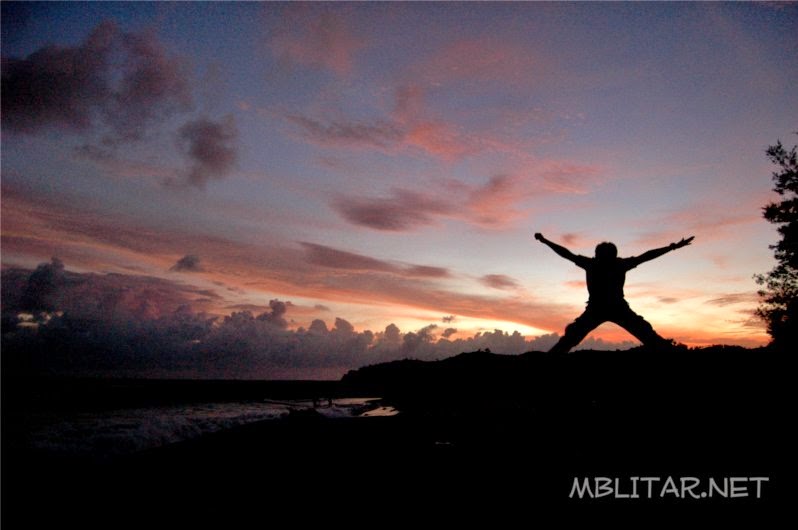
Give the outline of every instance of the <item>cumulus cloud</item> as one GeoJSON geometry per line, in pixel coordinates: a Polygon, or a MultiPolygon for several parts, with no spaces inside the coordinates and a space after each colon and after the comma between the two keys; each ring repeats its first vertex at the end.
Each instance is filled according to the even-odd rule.
{"type": "Polygon", "coordinates": [[[203,270],[200,264],[200,258],[195,255],[186,255],[179,259],[170,269],[171,271],[180,272],[200,272],[203,270]]]}
{"type": "Polygon", "coordinates": [[[92,133],[97,126],[102,128],[105,144],[111,144],[140,139],[151,125],[178,111],[187,110],[191,104],[187,70],[183,61],[167,54],[153,33],[134,33],[122,31],[115,23],[106,21],[98,25],[82,43],[76,46],[48,45],[24,58],[4,57],[2,61],[2,127],[7,130],[22,133],[35,133],[45,129],[53,129],[92,133]]]}
{"type": "Polygon", "coordinates": [[[21,297],[21,308],[28,310],[53,310],[60,305],[57,297],[66,280],[63,262],[54,256],[50,263],[42,263],[30,274],[21,297]]]}
{"type": "Polygon", "coordinates": [[[457,329],[455,328],[446,328],[442,333],[442,337],[447,339],[456,333],[457,333],[457,329]]]}
{"type": "Polygon", "coordinates": [[[480,282],[489,287],[502,290],[513,289],[518,288],[518,283],[512,278],[508,276],[499,274],[491,274],[480,277],[480,282]]]}
{"type": "Polygon", "coordinates": [[[3,269],[3,311],[15,312],[19,311],[40,312],[62,311],[79,320],[122,320],[142,317],[153,318],[172,313],[180,308],[201,311],[218,295],[213,292],[154,277],[117,274],[74,273],[66,270],[63,263],[56,257],[51,262],[41,264],[33,272],[22,269],[3,269]]]}
{"type": "MultiPolygon", "coordinates": [[[[357,331],[346,319],[335,317],[332,327],[318,318],[307,328],[289,329],[288,321],[292,303],[274,299],[258,314],[243,309],[221,318],[206,315],[196,303],[203,291],[160,279],[144,276],[81,274],[67,271],[57,259],[34,270],[10,269],[2,270],[3,304],[2,309],[4,370],[21,368],[54,374],[102,374],[120,376],[235,378],[298,378],[339,377],[348,370],[368,364],[410,357],[429,361],[479,349],[509,354],[546,350],[560,338],[555,334],[531,338],[499,330],[479,332],[470,337],[451,340],[458,330],[449,327],[440,332],[437,323],[404,332],[392,323],[381,332],[357,331]]],[[[612,349],[633,343],[614,344],[588,338],[581,347],[612,349]]]]}
{"type": "MultiPolygon", "coordinates": [[[[122,249],[141,264],[167,269],[175,263],[174,249],[186,247],[187,236],[191,241],[191,251],[206,260],[225,264],[225,269],[239,280],[237,284],[220,285],[219,292],[227,296],[243,294],[241,287],[294,296],[323,303],[356,299],[368,304],[392,304],[409,306],[446,314],[513,322],[542,329],[558,329],[573,318],[573,305],[530,297],[521,298],[504,296],[502,291],[496,291],[496,296],[479,295],[453,290],[439,281],[454,274],[442,268],[422,269],[427,275],[420,275],[418,267],[428,265],[378,259],[374,262],[361,262],[358,257],[376,258],[350,252],[353,256],[342,255],[324,249],[339,250],[329,247],[293,247],[244,243],[224,238],[206,236],[198,239],[189,232],[174,228],[166,231],[141,228],[96,212],[44,198],[29,198],[9,190],[4,181],[3,196],[3,216],[4,225],[3,250],[22,255],[57,255],[86,267],[97,268],[97,256],[104,258],[108,248],[122,249]],[[365,268],[351,268],[353,258],[365,268]],[[75,233],[81,237],[76,243],[75,233]]],[[[221,302],[206,307],[208,311],[218,311],[230,304],[221,302]]]]}
{"type": "Polygon", "coordinates": [[[279,300],[271,300],[269,303],[270,311],[262,313],[261,315],[257,317],[257,320],[269,323],[279,328],[283,329],[287,327],[288,323],[284,317],[287,311],[288,304],[279,300]]]}
{"type": "Polygon", "coordinates": [[[237,128],[231,115],[219,121],[202,118],[188,122],[182,126],[178,132],[178,145],[189,162],[189,166],[185,173],[186,181],[191,185],[202,188],[210,180],[223,178],[234,168],[237,158],[237,149],[236,142],[238,135],[237,128]]]}

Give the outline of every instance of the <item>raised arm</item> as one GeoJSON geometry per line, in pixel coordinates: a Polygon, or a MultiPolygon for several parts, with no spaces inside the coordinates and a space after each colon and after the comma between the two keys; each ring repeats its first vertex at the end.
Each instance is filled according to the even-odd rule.
{"type": "Polygon", "coordinates": [[[673,243],[667,246],[650,250],[633,259],[639,264],[652,260],[665,254],[670,251],[678,249],[688,245],[694,240],[694,236],[681,239],[679,242],[673,243]]]}
{"type": "Polygon", "coordinates": [[[535,233],[535,239],[545,244],[549,247],[556,253],[560,256],[572,262],[576,263],[578,257],[569,250],[564,247],[553,242],[547,239],[540,233],[535,233]]]}

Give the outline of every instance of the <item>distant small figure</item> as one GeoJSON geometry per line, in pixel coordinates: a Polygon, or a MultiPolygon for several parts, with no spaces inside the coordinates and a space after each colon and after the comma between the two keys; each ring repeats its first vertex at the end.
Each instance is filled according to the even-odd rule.
{"type": "Polygon", "coordinates": [[[694,236],[680,240],[665,247],[650,250],[636,257],[618,258],[616,246],[612,243],[604,242],[596,246],[594,258],[574,254],[566,248],[548,240],[540,233],[536,233],[534,238],[550,247],[554,252],[585,270],[589,298],[586,310],[572,323],[566,327],[564,336],[549,351],[556,354],[568,352],[582,341],[590,332],[603,323],[609,321],[621,326],[647,346],[662,347],[671,343],[658,335],[653,328],[644,318],[632,311],[624,297],[625,273],[643,263],[690,244],[693,240],[694,236]]]}

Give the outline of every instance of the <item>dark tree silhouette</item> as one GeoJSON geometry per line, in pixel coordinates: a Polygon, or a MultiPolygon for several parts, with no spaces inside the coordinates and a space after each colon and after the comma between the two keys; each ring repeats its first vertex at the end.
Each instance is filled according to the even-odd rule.
{"type": "Polygon", "coordinates": [[[772,202],[764,207],[763,214],[768,221],[777,225],[781,240],[775,245],[770,246],[778,263],[769,273],[755,277],[758,284],[765,287],[759,291],[761,302],[756,314],[766,321],[768,331],[777,346],[793,346],[797,343],[798,315],[798,251],[795,246],[798,241],[798,164],[796,146],[787,151],[779,140],[775,145],[769,147],[766,152],[769,159],[778,166],[778,171],[773,172],[774,190],[783,199],[778,202],[772,202]]]}

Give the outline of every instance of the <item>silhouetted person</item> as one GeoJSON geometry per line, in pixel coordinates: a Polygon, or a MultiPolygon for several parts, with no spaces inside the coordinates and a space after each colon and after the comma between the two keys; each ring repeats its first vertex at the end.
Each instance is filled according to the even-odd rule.
{"type": "Polygon", "coordinates": [[[624,286],[626,272],[645,262],[661,256],[670,251],[689,245],[695,237],[690,237],[664,247],[650,250],[636,257],[618,258],[616,246],[612,243],[604,242],[596,246],[594,258],[574,254],[566,248],[547,240],[541,233],[536,233],[534,238],[550,247],[554,252],[585,270],[589,298],[586,310],[572,323],[566,327],[564,335],[549,353],[566,353],[581,342],[590,332],[603,323],[609,321],[621,326],[644,344],[649,346],[660,347],[671,343],[654,332],[653,328],[644,318],[632,311],[624,297],[624,286]]]}

